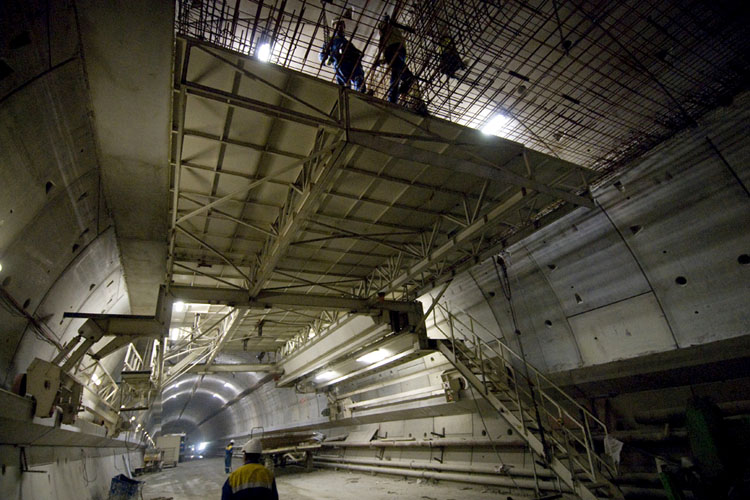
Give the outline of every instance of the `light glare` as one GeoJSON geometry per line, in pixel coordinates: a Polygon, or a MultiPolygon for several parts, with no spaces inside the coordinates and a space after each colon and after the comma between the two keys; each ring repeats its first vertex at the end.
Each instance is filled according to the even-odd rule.
{"type": "Polygon", "coordinates": [[[257,57],[260,61],[265,62],[269,62],[271,55],[271,44],[266,42],[259,46],[257,52],[257,57]]]}
{"type": "Polygon", "coordinates": [[[198,451],[202,451],[207,447],[208,443],[209,442],[202,442],[198,444],[197,449],[198,451]]]}
{"type": "Polygon", "coordinates": [[[377,349],[360,357],[355,360],[358,362],[366,363],[368,364],[372,364],[385,359],[388,355],[387,351],[381,349],[377,349]]]}
{"type": "Polygon", "coordinates": [[[327,381],[332,379],[336,377],[337,376],[336,372],[332,371],[333,370],[330,370],[323,372],[316,375],[315,380],[318,381],[327,381]]]}
{"type": "Polygon", "coordinates": [[[493,117],[482,127],[481,132],[486,135],[497,135],[505,129],[509,125],[511,121],[510,117],[504,114],[498,114],[493,117]]]}
{"type": "Polygon", "coordinates": [[[178,312],[184,312],[186,308],[186,304],[182,301],[178,301],[173,304],[173,311],[178,312]]]}

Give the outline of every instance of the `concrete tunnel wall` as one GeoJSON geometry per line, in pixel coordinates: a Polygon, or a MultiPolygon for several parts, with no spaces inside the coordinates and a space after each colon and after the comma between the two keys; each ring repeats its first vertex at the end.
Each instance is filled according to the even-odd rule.
{"type": "MultiPolygon", "coordinates": [[[[513,301],[528,360],[545,373],[555,373],[747,335],[750,322],[750,268],[741,257],[750,247],[750,200],[730,168],[747,184],[750,173],[747,163],[750,152],[743,126],[750,121],[750,94],[743,94],[730,107],[718,109],[703,119],[700,126],[677,135],[638,161],[626,175],[594,192],[598,208],[577,210],[507,250],[513,301]],[[676,282],[680,275],[686,279],[684,286],[676,282]]],[[[329,435],[368,423],[344,422],[338,427],[320,414],[328,406],[324,395],[297,394],[293,389],[278,389],[270,382],[198,426],[203,440],[220,440],[247,435],[253,425],[275,430],[326,426],[329,435]]],[[[493,333],[482,333],[488,341],[494,334],[518,351],[518,338],[513,332],[508,302],[502,291],[493,262],[489,260],[455,278],[441,300],[455,313],[466,312],[493,333]]],[[[427,376],[396,386],[366,393],[370,399],[429,385],[427,376]]],[[[426,419],[415,420],[419,435],[438,428],[426,402],[416,404],[426,419]]],[[[426,369],[424,361],[416,361],[399,368],[404,371],[426,369]]],[[[429,319],[428,336],[440,337],[429,319]]],[[[398,412],[389,417],[384,411],[380,419],[402,419],[398,412]]]]}
{"type": "MultiPolygon", "coordinates": [[[[0,261],[0,283],[26,314],[38,318],[48,336],[61,345],[73,338],[83,321],[62,318],[64,312],[153,314],[159,285],[163,280],[166,245],[168,145],[174,6],[171,2],[130,1],[117,17],[111,15],[108,6],[100,2],[60,0],[53,2],[4,2],[0,8],[0,27],[5,39],[28,39],[28,43],[3,53],[13,72],[0,83],[0,261]]],[[[52,359],[54,348],[28,327],[28,316],[0,307],[0,386],[10,389],[17,374],[24,372],[34,357],[52,359]]],[[[102,362],[115,377],[119,372],[124,349],[102,362]]]]}
{"type": "MultiPolygon", "coordinates": [[[[733,107],[716,110],[700,127],[686,131],[649,153],[615,182],[594,191],[598,208],[577,210],[508,249],[510,285],[523,346],[530,362],[544,372],[553,373],[728,339],[750,333],[750,268],[745,261],[750,247],[750,198],[727,165],[748,185],[750,148],[746,139],[750,97],[749,93],[737,98],[733,107]]],[[[455,279],[442,299],[452,310],[468,312],[517,351],[519,338],[514,333],[509,307],[492,261],[487,261],[455,279]]]]}
{"type": "MultiPolygon", "coordinates": [[[[749,180],[747,132],[750,98],[746,94],[702,120],[701,126],[684,132],[651,152],[619,180],[622,190],[610,184],[593,193],[602,208],[576,211],[509,249],[511,285],[526,353],[532,363],[549,373],[604,364],[614,360],[673,350],[748,334],[750,293],[749,267],[737,261],[750,247],[750,201],[726,164],[733,168],[746,187],[749,180]],[[713,150],[706,138],[715,144],[724,160],[713,150]],[[675,282],[679,275],[687,280],[683,286],[675,282]]],[[[88,116],[82,59],[76,51],[71,4],[61,1],[52,17],[52,72],[40,62],[27,66],[35,80],[6,98],[0,110],[0,161],[7,165],[0,183],[0,256],[3,266],[0,282],[22,305],[28,299],[27,311],[41,317],[63,342],[73,335],[79,323],[62,319],[62,311],[127,312],[130,307],[122,273],[120,251],[100,187],[94,136],[88,116]]],[[[239,393],[223,383],[233,382],[240,390],[257,382],[253,376],[206,376],[207,387],[197,392],[194,405],[178,398],[161,406],[163,431],[187,430],[201,440],[214,441],[246,436],[257,425],[272,429],[326,427],[326,434],[358,431],[374,424],[366,419],[329,425],[321,413],[327,405],[324,395],[297,394],[293,389],[276,389],[271,381],[216,414],[239,393]]],[[[52,473],[21,475],[11,467],[2,482],[1,497],[48,496],[52,488],[75,499],[82,490],[95,498],[119,469],[123,451],[69,448],[46,460],[43,449],[32,462],[52,473]],[[80,478],[82,468],[103,473],[90,484],[80,478]]],[[[517,341],[491,260],[457,277],[443,298],[454,311],[466,311],[515,347],[517,341]]],[[[393,437],[421,436],[444,429],[449,436],[481,436],[483,429],[470,397],[457,415],[440,415],[448,409],[437,401],[415,403],[401,412],[374,411],[370,416],[384,420],[379,429],[393,437]]],[[[50,358],[53,350],[24,327],[27,321],[0,308],[0,375],[6,389],[35,356],[50,358]]],[[[367,394],[375,398],[430,385],[429,376],[367,394]]],[[[493,438],[508,432],[502,421],[484,415],[493,438]]],[[[463,450],[450,459],[461,461],[480,460],[483,453],[463,450]]],[[[424,359],[399,368],[404,373],[427,369],[424,359]]],[[[430,451],[406,452],[399,457],[423,459],[430,451]]],[[[119,360],[114,356],[108,362],[115,371],[119,360]]]]}
{"type": "Polygon", "coordinates": [[[4,463],[12,464],[3,467],[3,473],[0,479],[0,499],[40,499],[77,500],[84,498],[103,499],[108,497],[111,478],[119,474],[130,475],[130,470],[143,464],[140,451],[129,451],[125,448],[32,447],[25,450],[29,466],[36,473],[22,472],[18,464],[18,448],[10,446],[0,446],[0,455],[4,463]]]}
{"type": "MultiPolygon", "coordinates": [[[[48,3],[49,12],[32,2],[19,5],[9,2],[3,6],[3,25],[10,37],[27,30],[32,43],[5,55],[16,71],[2,82],[0,114],[0,224],[0,282],[5,290],[27,314],[35,316],[57,342],[64,343],[75,335],[82,321],[62,318],[63,312],[127,313],[130,309],[115,232],[102,188],[95,135],[92,126],[84,62],[78,46],[78,28],[75,10],[70,1],[48,3]]],[[[9,389],[16,375],[24,371],[35,356],[50,360],[55,347],[39,339],[29,326],[28,319],[16,311],[0,308],[0,385],[9,389]]],[[[119,368],[118,359],[105,362],[116,372],[119,368]]]]}

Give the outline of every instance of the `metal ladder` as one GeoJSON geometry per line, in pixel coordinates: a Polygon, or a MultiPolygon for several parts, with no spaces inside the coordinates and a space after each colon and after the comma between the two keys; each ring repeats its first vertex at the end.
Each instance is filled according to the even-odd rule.
{"type": "Polygon", "coordinates": [[[463,320],[439,304],[433,310],[434,327],[446,337],[437,341],[438,348],[476,391],[482,395],[528,444],[533,453],[543,458],[550,470],[579,497],[585,500],[609,498],[623,499],[623,494],[606,478],[616,474],[616,468],[593,448],[592,429],[599,435],[607,435],[606,425],[584,408],[500,340],[486,342],[476,334],[479,329],[489,331],[468,314],[462,313],[463,320]],[[436,316],[439,311],[442,321],[436,316]]]}

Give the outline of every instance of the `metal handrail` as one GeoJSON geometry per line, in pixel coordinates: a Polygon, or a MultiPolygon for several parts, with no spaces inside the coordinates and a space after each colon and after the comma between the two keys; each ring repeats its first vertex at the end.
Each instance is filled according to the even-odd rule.
{"type": "MultiPolygon", "coordinates": [[[[470,314],[463,312],[471,321],[493,336],[495,342],[519,361],[527,365],[532,372],[540,379],[547,383],[550,387],[554,389],[570,403],[600,426],[606,430],[606,425],[588,410],[577,402],[570,396],[530,363],[525,360],[508,346],[501,340],[495,337],[493,332],[473,318],[470,314]]],[[[503,357],[501,353],[494,349],[490,344],[474,334],[472,326],[468,325],[460,320],[458,317],[441,304],[436,305],[445,313],[449,315],[460,324],[472,330],[472,334],[483,344],[500,356],[503,357]]],[[[435,322],[435,327],[442,331],[438,326],[437,322],[435,322]]]]}
{"type": "MultiPolygon", "coordinates": [[[[606,425],[525,360],[468,313],[462,312],[468,318],[469,324],[463,321],[441,304],[433,309],[434,327],[447,338],[451,338],[453,353],[455,359],[457,347],[467,357],[472,357],[479,362],[482,373],[482,384],[487,392],[487,379],[484,369],[485,360],[495,364],[506,379],[510,380],[512,375],[515,403],[521,416],[521,425],[526,433],[526,419],[524,414],[528,414],[528,408],[521,402],[521,394],[527,400],[533,400],[534,395],[518,383],[518,376],[521,370],[517,370],[512,361],[516,360],[529,368],[529,373],[534,380],[528,381],[535,385],[539,395],[538,408],[546,421],[545,432],[556,447],[567,453],[568,461],[577,463],[595,482],[597,473],[595,462],[614,472],[613,467],[595,452],[590,425],[592,423],[600,428],[606,437],[607,431],[606,425]],[[552,393],[562,396],[564,400],[580,412],[581,418],[575,417],[549,393],[550,388],[554,389],[552,393]],[[492,336],[499,349],[494,347],[475,333],[475,325],[482,328],[492,336]],[[441,327],[434,313],[438,308],[449,325],[450,333],[446,333],[441,327]],[[578,453],[571,449],[571,441],[577,443],[585,450],[585,455],[579,457],[578,453]],[[464,350],[456,343],[456,334],[463,338],[464,350]],[[485,356],[484,350],[492,351],[497,357],[485,356]],[[542,382],[548,386],[543,387],[542,382]],[[580,431],[580,436],[575,433],[580,431]],[[468,330],[468,334],[462,330],[468,330]]],[[[523,379],[528,380],[524,374],[520,373],[523,379]]]]}

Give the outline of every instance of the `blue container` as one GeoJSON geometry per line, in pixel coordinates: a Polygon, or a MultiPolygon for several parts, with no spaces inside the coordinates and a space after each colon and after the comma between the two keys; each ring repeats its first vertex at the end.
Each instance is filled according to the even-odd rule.
{"type": "Polygon", "coordinates": [[[112,479],[109,494],[109,500],[126,500],[139,498],[139,496],[143,483],[143,482],[132,479],[123,474],[120,474],[112,479]]]}

